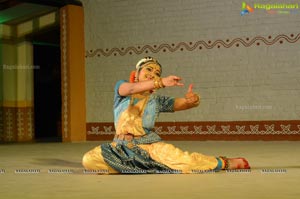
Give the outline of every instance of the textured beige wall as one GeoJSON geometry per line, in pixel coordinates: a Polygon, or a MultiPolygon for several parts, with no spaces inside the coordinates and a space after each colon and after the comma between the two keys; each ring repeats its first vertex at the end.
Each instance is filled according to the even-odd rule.
{"type": "MultiPolygon", "coordinates": [[[[241,1],[235,0],[228,1],[168,0],[128,0],[123,1],[115,0],[100,0],[94,1],[82,0],[85,12],[86,73],[87,113],[87,122],[112,122],[113,90],[115,82],[120,79],[127,79],[131,70],[139,59],[145,56],[152,56],[157,58],[163,66],[163,75],[175,74],[181,76],[186,84],[184,88],[168,88],[160,91],[161,93],[178,97],[183,96],[189,83],[194,83],[196,92],[200,93],[202,97],[202,102],[199,108],[173,114],[162,114],[158,121],[217,121],[272,120],[294,120],[300,118],[300,71],[299,65],[300,57],[299,35],[300,9],[298,13],[284,14],[269,14],[262,10],[257,9],[252,13],[241,16],[241,1]]],[[[253,5],[254,1],[247,1],[248,5],[253,5]]]]}

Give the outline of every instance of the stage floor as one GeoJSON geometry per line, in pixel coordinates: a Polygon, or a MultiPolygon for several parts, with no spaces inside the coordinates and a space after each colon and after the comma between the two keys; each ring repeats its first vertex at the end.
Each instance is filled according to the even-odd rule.
{"type": "Polygon", "coordinates": [[[247,157],[252,167],[251,171],[245,172],[230,172],[222,171],[217,173],[197,174],[156,174],[134,175],[97,175],[84,173],[81,164],[81,158],[85,152],[102,143],[103,142],[59,143],[4,144],[0,145],[0,198],[12,198],[17,199],[36,198],[40,199],[47,198],[51,199],[55,198],[62,199],[66,198],[75,199],[102,198],[106,199],[117,198],[141,198],[185,198],[190,199],[209,198],[228,199],[236,198],[245,199],[249,198],[260,199],[266,198],[279,199],[300,198],[300,157],[300,142],[283,141],[180,141],[169,141],[183,150],[217,156],[224,155],[230,157],[247,157]]]}

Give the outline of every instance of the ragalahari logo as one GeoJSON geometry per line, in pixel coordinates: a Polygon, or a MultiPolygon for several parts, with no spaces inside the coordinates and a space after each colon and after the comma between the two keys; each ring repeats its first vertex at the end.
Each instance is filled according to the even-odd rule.
{"type": "Polygon", "coordinates": [[[244,2],[242,2],[242,7],[241,16],[245,16],[244,15],[254,11],[254,9],[244,2]]]}

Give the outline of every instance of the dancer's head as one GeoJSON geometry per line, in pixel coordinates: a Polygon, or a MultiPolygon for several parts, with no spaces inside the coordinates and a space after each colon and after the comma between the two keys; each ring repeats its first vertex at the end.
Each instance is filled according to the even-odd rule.
{"type": "Polygon", "coordinates": [[[137,82],[141,81],[150,80],[157,78],[158,78],[161,76],[162,68],[158,61],[155,59],[151,57],[146,57],[142,59],[136,64],[136,70],[132,72],[130,78],[130,82],[137,82]]]}

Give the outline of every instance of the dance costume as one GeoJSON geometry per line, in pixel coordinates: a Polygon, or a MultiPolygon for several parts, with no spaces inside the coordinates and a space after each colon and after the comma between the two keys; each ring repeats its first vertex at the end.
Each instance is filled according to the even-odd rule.
{"type": "Polygon", "coordinates": [[[114,123],[116,131],[116,135],[112,143],[108,143],[102,144],[84,155],[84,160],[86,169],[103,170],[107,170],[111,173],[190,173],[210,171],[217,171],[225,167],[224,159],[212,156],[208,156],[198,153],[193,153],[185,152],[171,144],[163,142],[159,136],[154,131],[155,121],[161,112],[174,112],[174,105],[175,99],[171,97],[161,96],[154,93],[144,94],[146,95],[136,94],[129,96],[120,96],[118,91],[120,86],[126,80],[121,80],[115,85],[114,108],[114,123]]]}

